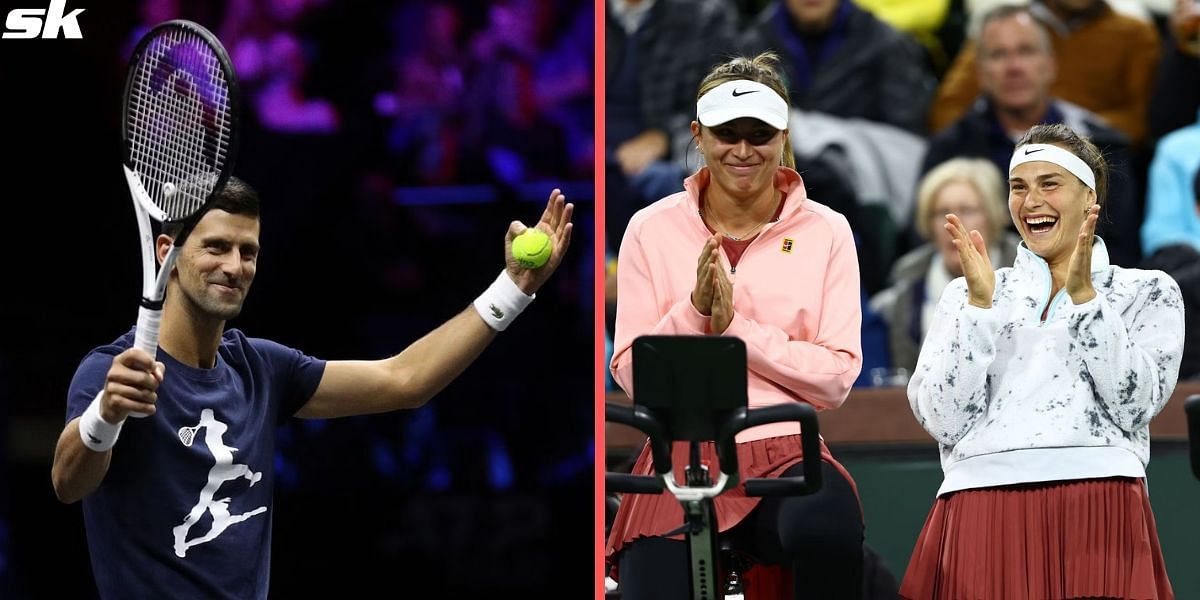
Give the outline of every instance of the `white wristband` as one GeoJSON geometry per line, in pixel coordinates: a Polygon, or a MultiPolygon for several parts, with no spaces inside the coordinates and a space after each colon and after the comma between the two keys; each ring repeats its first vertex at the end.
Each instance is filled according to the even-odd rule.
{"type": "Polygon", "coordinates": [[[489,326],[498,331],[504,331],[512,322],[534,299],[536,295],[526,295],[515,283],[504,269],[497,278],[473,303],[476,310],[489,326]]]}
{"type": "Polygon", "coordinates": [[[104,392],[100,391],[79,419],[79,430],[83,443],[90,449],[97,452],[106,452],[114,446],[119,436],[124,420],[115,424],[108,423],[100,415],[101,398],[104,392]]]}

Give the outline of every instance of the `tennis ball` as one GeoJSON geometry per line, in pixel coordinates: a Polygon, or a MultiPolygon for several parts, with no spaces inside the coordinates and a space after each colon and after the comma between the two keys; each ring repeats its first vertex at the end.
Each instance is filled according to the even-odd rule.
{"type": "Polygon", "coordinates": [[[539,268],[545,264],[549,258],[553,248],[549,236],[545,233],[535,228],[530,228],[512,240],[512,252],[519,265],[526,269],[534,269],[539,268]]]}

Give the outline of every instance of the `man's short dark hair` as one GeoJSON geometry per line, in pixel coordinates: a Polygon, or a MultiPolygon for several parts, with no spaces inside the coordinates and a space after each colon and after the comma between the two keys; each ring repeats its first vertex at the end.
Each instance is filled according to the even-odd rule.
{"type": "MultiPolygon", "coordinates": [[[[219,209],[229,213],[256,217],[260,217],[260,198],[257,192],[245,182],[231,175],[221,190],[217,192],[208,210],[219,209]]],[[[181,230],[181,225],[177,223],[164,225],[163,233],[174,238],[181,230]]]]}
{"type": "Polygon", "coordinates": [[[232,214],[238,214],[256,217],[260,216],[260,199],[258,193],[249,185],[237,177],[231,176],[224,186],[216,195],[213,201],[212,208],[223,210],[232,214]]]}

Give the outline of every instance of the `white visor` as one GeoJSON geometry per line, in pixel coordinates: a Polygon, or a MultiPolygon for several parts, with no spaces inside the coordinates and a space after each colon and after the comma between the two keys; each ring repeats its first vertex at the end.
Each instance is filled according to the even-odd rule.
{"type": "Polygon", "coordinates": [[[747,80],[737,80],[721,84],[700,97],[697,103],[697,120],[706,127],[713,127],[740,118],[755,118],[779,130],[787,129],[788,117],[787,102],[768,86],[758,82],[747,80]]]}
{"type": "Polygon", "coordinates": [[[1016,166],[1029,162],[1040,161],[1052,163],[1064,168],[1074,175],[1089,188],[1096,192],[1095,175],[1089,166],[1081,159],[1072,153],[1058,146],[1047,144],[1027,144],[1016,149],[1011,159],[1009,173],[1010,178],[1016,166]]]}

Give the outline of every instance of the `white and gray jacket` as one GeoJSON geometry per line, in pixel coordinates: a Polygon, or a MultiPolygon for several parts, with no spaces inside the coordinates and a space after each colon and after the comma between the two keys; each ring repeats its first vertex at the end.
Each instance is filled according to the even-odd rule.
{"type": "Polygon", "coordinates": [[[1149,422],[1164,406],[1176,385],[1184,335],[1184,309],[1178,285],[1163,272],[1112,267],[1103,240],[1095,239],[1091,274],[1097,298],[1076,306],[1064,289],[1050,299],[1051,277],[1047,262],[1020,243],[1014,267],[998,269],[992,308],[983,309],[969,305],[965,278],[955,279],[943,293],[907,392],[913,414],[939,444],[945,479],[937,495],[958,490],[1023,483],[1121,476],[1144,477],[1149,457],[1149,422]]]}

